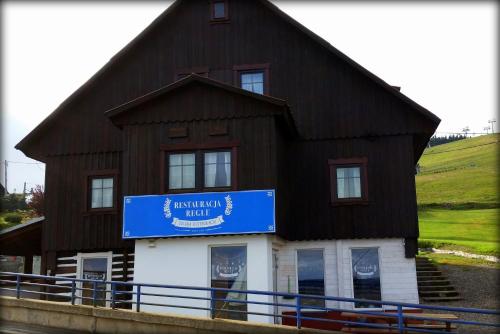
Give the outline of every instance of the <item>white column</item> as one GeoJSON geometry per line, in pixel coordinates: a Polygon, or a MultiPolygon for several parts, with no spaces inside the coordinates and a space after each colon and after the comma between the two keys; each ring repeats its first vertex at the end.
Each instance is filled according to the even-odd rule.
{"type": "MultiPolygon", "coordinates": [[[[272,291],[273,287],[272,280],[272,243],[267,235],[262,237],[255,239],[248,243],[247,254],[247,286],[248,290],[272,291]]],[[[272,305],[268,305],[248,304],[248,312],[254,312],[272,314],[273,310],[272,305]]],[[[275,322],[272,316],[253,315],[249,313],[248,318],[249,321],[269,323],[275,322]]],[[[248,294],[248,301],[254,301],[272,303],[273,299],[272,296],[248,294]]]]}

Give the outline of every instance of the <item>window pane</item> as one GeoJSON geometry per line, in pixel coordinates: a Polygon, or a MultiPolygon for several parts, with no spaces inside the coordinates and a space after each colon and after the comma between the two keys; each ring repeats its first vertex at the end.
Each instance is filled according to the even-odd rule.
{"type": "Polygon", "coordinates": [[[361,186],[360,167],[348,167],[344,168],[336,168],[337,182],[337,198],[341,199],[344,198],[361,198],[361,186]]]}
{"type": "Polygon", "coordinates": [[[182,164],[185,165],[194,165],[195,163],[195,154],[193,153],[189,153],[191,154],[182,154],[182,164]]]}
{"type": "Polygon", "coordinates": [[[214,18],[225,18],[225,3],[223,2],[215,2],[213,5],[214,14],[213,12],[214,18]]]}
{"type": "Polygon", "coordinates": [[[180,189],[195,188],[195,153],[186,153],[184,154],[173,154],[169,155],[169,189],[180,189]]]}
{"type": "MultiPolygon", "coordinates": [[[[319,295],[323,297],[325,293],[324,284],[324,267],[323,250],[297,250],[297,263],[298,285],[298,290],[299,294],[319,295]]],[[[302,306],[315,306],[324,307],[324,300],[320,299],[312,299],[302,298],[302,306]]]]}
{"type": "Polygon", "coordinates": [[[259,94],[263,94],[263,85],[264,84],[260,83],[255,84],[254,82],[252,91],[255,93],[259,94]]]}
{"type": "Polygon", "coordinates": [[[205,187],[227,187],[231,185],[231,152],[211,152],[209,153],[205,153],[204,157],[205,159],[205,175],[204,179],[205,187]]]}
{"type": "Polygon", "coordinates": [[[112,188],[113,186],[113,178],[105,178],[107,179],[102,179],[103,188],[112,188]]]}
{"type": "Polygon", "coordinates": [[[182,169],[182,188],[195,188],[195,167],[196,166],[193,165],[189,166],[184,166],[182,169]]]}
{"type": "Polygon", "coordinates": [[[92,189],[91,200],[91,208],[98,208],[102,207],[102,189],[92,189]]]}
{"type": "Polygon", "coordinates": [[[216,165],[214,164],[205,164],[205,173],[204,177],[205,183],[205,187],[214,187],[215,185],[215,181],[216,165]]]}
{"type": "Polygon", "coordinates": [[[240,76],[241,88],[245,90],[260,94],[263,94],[264,86],[264,73],[262,72],[254,72],[250,73],[241,73],[240,76]]]}
{"type": "Polygon", "coordinates": [[[178,189],[182,188],[182,167],[178,166],[173,166],[175,167],[170,167],[169,176],[169,188],[172,189],[178,189]]]}
{"type": "MultiPolygon", "coordinates": [[[[225,247],[211,247],[211,287],[215,287],[238,290],[246,290],[247,286],[247,252],[245,246],[229,246],[225,247]]],[[[246,312],[247,308],[246,303],[216,301],[216,317],[237,320],[247,320],[246,312]],[[233,310],[238,312],[230,312],[233,310]]],[[[230,299],[244,301],[247,299],[247,295],[243,293],[216,291],[216,298],[221,299],[230,299]]]]}
{"type": "MultiPolygon", "coordinates": [[[[378,248],[363,248],[361,249],[352,249],[352,268],[353,282],[354,298],[360,299],[377,300],[381,300],[380,279],[380,271],[378,253],[378,248]]],[[[357,302],[354,307],[363,308],[381,307],[378,304],[367,302],[357,302]]]]}
{"type": "Polygon", "coordinates": [[[345,186],[345,182],[343,178],[341,178],[337,180],[337,196],[339,199],[346,198],[348,197],[345,191],[344,192],[345,186]]]}
{"type": "Polygon", "coordinates": [[[182,155],[178,154],[171,154],[169,157],[169,166],[177,166],[182,164],[182,155]]]}
{"type": "Polygon", "coordinates": [[[94,179],[92,179],[92,189],[98,189],[102,188],[102,179],[96,178],[94,179]]]}
{"type": "Polygon", "coordinates": [[[111,188],[107,188],[102,190],[102,207],[108,207],[106,208],[113,207],[113,189],[111,188]]]}

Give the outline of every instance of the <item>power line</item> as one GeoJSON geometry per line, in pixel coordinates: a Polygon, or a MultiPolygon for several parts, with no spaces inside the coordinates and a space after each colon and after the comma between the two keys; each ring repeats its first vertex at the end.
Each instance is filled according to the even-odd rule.
{"type": "MultiPolygon", "coordinates": [[[[496,142],[492,142],[478,145],[462,148],[455,149],[443,151],[435,152],[424,153],[423,155],[427,155],[444,153],[448,152],[459,151],[473,148],[478,147],[494,144],[496,144],[500,141],[494,141],[496,142]]],[[[434,146],[435,147],[439,145],[434,146]]]]}

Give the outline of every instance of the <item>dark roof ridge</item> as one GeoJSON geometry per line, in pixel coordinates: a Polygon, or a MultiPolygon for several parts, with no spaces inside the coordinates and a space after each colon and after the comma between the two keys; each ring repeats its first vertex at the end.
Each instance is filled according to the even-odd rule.
{"type": "Polygon", "coordinates": [[[154,99],[157,97],[188,85],[194,82],[196,82],[210,86],[219,88],[233,93],[246,96],[282,107],[288,108],[287,102],[284,100],[276,98],[271,96],[258,94],[244,90],[238,87],[224,83],[220,81],[205,77],[192,73],[186,77],[158,89],[150,92],[104,112],[107,117],[113,117],[141,104],[154,99]]]}

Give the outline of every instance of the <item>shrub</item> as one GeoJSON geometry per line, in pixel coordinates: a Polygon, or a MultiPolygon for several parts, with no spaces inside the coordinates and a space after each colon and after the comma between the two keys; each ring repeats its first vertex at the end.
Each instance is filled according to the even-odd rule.
{"type": "Polygon", "coordinates": [[[20,214],[16,213],[9,213],[5,215],[4,220],[10,223],[14,223],[17,224],[21,222],[23,217],[20,214]]]}

